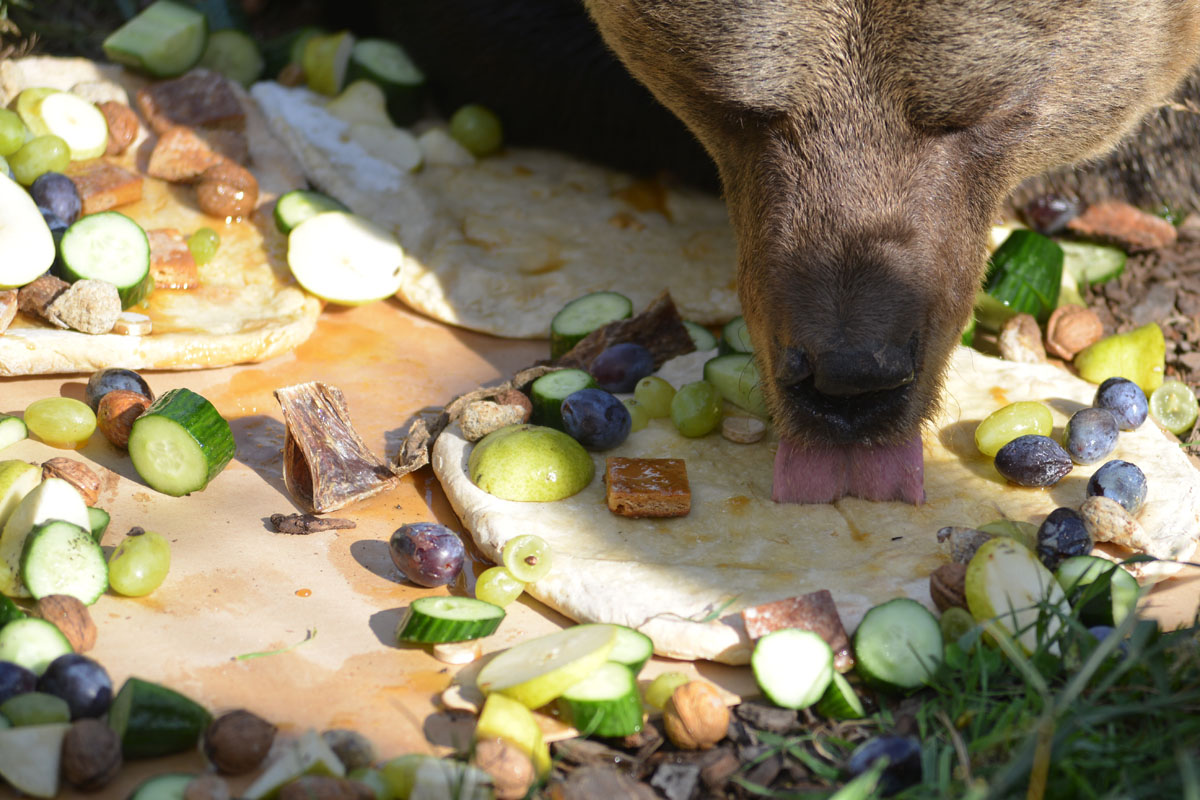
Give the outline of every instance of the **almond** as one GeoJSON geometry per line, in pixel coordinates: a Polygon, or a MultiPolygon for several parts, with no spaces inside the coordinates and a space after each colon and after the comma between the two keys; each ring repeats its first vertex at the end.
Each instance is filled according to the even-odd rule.
{"type": "Polygon", "coordinates": [[[56,457],[42,463],[42,478],[59,478],[68,482],[79,492],[87,506],[96,506],[100,489],[100,479],[92,469],[82,462],[67,457],[56,457]]]}
{"type": "Polygon", "coordinates": [[[115,446],[123,449],[127,447],[130,431],[133,423],[151,403],[150,399],[136,392],[125,390],[115,390],[107,393],[101,398],[97,411],[97,426],[103,435],[115,446]]]}
{"type": "Polygon", "coordinates": [[[1045,348],[1048,353],[1069,362],[1080,351],[1100,340],[1104,335],[1103,325],[1095,312],[1088,308],[1077,305],[1064,305],[1054,310],[1047,323],[1045,341],[1045,348]]]}
{"type": "Polygon", "coordinates": [[[69,595],[47,595],[37,600],[34,612],[36,616],[55,625],[66,637],[75,652],[82,653],[90,650],[94,647],[97,633],[95,625],[86,606],[79,599],[69,595]]]}
{"type": "Polygon", "coordinates": [[[965,579],[967,571],[967,564],[957,562],[951,562],[939,566],[930,576],[930,595],[935,605],[940,612],[952,607],[968,608],[965,593],[965,579]]]}

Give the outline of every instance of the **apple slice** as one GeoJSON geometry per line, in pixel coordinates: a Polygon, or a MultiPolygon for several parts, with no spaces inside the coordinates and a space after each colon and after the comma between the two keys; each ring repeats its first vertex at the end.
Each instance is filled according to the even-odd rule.
{"type": "MultiPolygon", "coordinates": [[[[21,418],[11,415],[0,414],[0,450],[28,437],[27,427],[21,418]]],[[[0,515],[0,526],[3,526],[3,517],[0,515]]]]}
{"type": "Polygon", "coordinates": [[[240,795],[248,800],[262,800],[276,796],[284,785],[306,774],[345,777],[345,767],[319,733],[310,729],[300,739],[274,759],[250,786],[240,795]]]}
{"type": "Polygon", "coordinates": [[[76,161],[97,158],[105,153],[108,140],[108,129],[106,119],[95,105],[69,92],[55,92],[43,98],[36,111],[50,134],[61,137],[69,147],[71,160],[76,161]]]}
{"type": "Polygon", "coordinates": [[[555,699],[577,682],[587,677],[605,662],[616,642],[616,627],[604,625],[587,625],[570,628],[518,644],[494,657],[481,669],[477,677],[477,686],[486,695],[499,692],[529,708],[537,708],[555,699]]]}
{"type": "Polygon", "coordinates": [[[1039,619],[1045,619],[1046,629],[1042,638],[1053,639],[1061,624],[1057,613],[1040,614],[1042,604],[1049,604],[1065,615],[1070,612],[1068,601],[1061,587],[1050,572],[1038,559],[1034,553],[1013,539],[999,536],[984,542],[968,564],[965,581],[965,593],[969,609],[974,619],[995,635],[1014,637],[1028,654],[1037,648],[1039,619]]]}
{"type": "Polygon", "coordinates": [[[18,288],[32,281],[48,270],[54,261],[56,251],[54,239],[33,198],[18,184],[0,171],[0,253],[5,254],[0,260],[0,290],[18,288]]]}
{"type": "Polygon", "coordinates": [[[416,138],[404,129],[392,127],[383,127],[366,123],[355,123],[350,125],[349,134],[350,138],[361,146],[373,157],[387,162],[403,170],[410,172],[420,168],[423,157],[423,152],[416,138]]]}
{"type": "Polygon", "coordinates": [[[17,597],[29,597],[29,592],[20,579],[20,561],[26,539],[35,526],[47,520],[54,519],[66,521],[86,530],[91,529],[86,503],[76,489],[66,481],[58,478],[48,478],[37,485],[25,495],[5,523],[0,538],[0,593],[17,597]]]}
{"type": "Polygon", "coordinates": [[[325,111],[349,124],[363,124],[390,129],[396,127],[386,111],[386,97],[382,88],[371,81],[364,79],[349,84],[338,96],[326,104],[325,111]]]}
{"type": "Polygon", "coordinates": [[[399,290],[405,254],[390,232],[362,217],[346,212],[331,211],[312,216],[293,228],[288,237],[288,263],[296,280],[309,292],[328,301],[345,305],[356,305],[389,297],[399,290]]]}
{"type": "Polygon", "coordinates": [[[0,461],[0,531],[25,496],[37,486],[41,479],[41,469],[35,465],[21,460],[0,461]]]}
{"type": "Polygon", "coordinates": [[[544,741],[543,734],[532,712],[524,705],[502,694],[495,693],[488,696],[480,713],[475,732],[475,740],[497,737],[510,741],[529,756],[540,775],[545,775],[552,766],[548,747],[544,741]]]}
{"type": "Polygon", "coordinates": [[[70,727],[69,723],[46,724],[14,727],[0,730],[0,775],[18,791],[34,797],[51,798],[57,795],[59,787],[60,761],[63,740],[70,727]]]}

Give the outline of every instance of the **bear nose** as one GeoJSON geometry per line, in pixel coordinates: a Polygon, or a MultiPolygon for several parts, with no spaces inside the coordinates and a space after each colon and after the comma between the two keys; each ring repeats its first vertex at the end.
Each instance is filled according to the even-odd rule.
{"type": "Polygon", "coordinates": [[[812,358],[813,387],[822,395],[837,397],[847,397],[873,392],[898,389],[913,382],[915,378],[915,342],[911,341],[905,347],[887,342],[868,342],[821,352],[812,358]]]}

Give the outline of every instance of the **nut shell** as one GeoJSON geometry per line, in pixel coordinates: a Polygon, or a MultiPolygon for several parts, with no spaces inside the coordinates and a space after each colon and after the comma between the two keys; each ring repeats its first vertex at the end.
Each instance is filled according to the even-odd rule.
{"type": "Polygon", "coordinates": [[[220,218],[239,218],[249,215],[256,207],[259,191],[257,181],[249,170],[234,163],[226,161],[207,168],[201,175],[197,189],[197,201],[202,211],[212,216],[220,218]]]}
{"type": "Polygon", "coordinates": [[[951,607],[968,608],[965,593],[965,580],[968,566],[964,563],[950,562],[940,566],[930,574],[930,592],[932,600],[939,611],[944,611],[951,607]]]}
{"type": "Polygon", "coordinates": [[[73,486],[79,493],[87,506],[96,506],[101,485],[99,476],[86,464],[77,460],[65,457],[55,457],[42,463],[42,475],[43,479],[54,477],[64,480],[73,486]]]}
{"type": "Polygon", "coordinates": [[[83,653],[92,649],[95,645],[97,630],[86,605],[74,596],[56,594],[44,596],[37,601],[34,611],[36,616],[55,625],[66,636],[75,653],[83,653]]]}
{"type": "Polygon", "coordinates": [[[97,408],[97,426],[106,439],[115,446],[122,449],[127,447],[132,424],[151,404],[150,399],[136,392],[128,390],[114,390],[105,394],[101,399],[97,408]]]}
{"type": "Polygon", "coordinates": [[[1069,361],[1080,351],[1100,340],[1104,335],[1103,325],[1097,314],[1089,308],[1076,305],[1063,305],[1053,311],[1047,323],[1045,341],[1046,351],[1053,356],[1069,361]]]}
{"type": "Polygon", "coordinates": [[[663,722],[667,737],[679,748],[688,750],[709,749],[727,735],[730,718],[729,711],[722,697],[713,685],[704,681],[691,681],[675,689],[664,710],[663,722]]]}
{"type": "Polygon", "coordinates": [[[203,749],[207,758],[220,772],[228,774],[244,774],[257,768],[267,756],[274,741],[276,726],[247,710],[239,709],[221,715],[210,724],[205,733],[203,741],[203,749]]]}
{"type": "Polygon", "coordinates": [[[518,800],[526,796],[536,777],[533,765],[527,754],[514,744],[502,738],[494,737],[477,740],[472,757],[472,762],[492,777],[494,793],[497,800],[518,800]]]}
{"type": "Polygon", "coordinates": [[[61,758],[61,772],[67,782],[84,791],[96,791],[106,786],[116,777],[123,763],[120,737],[104,722],[95,718],[83,718],[72,723],[63,740],[61,758]]]}
{"type": "Polygon", "coordinates": [[[1041,330],[1035,317],[1026,313],[1019,313],[1005,322],[999,334],[998,345],[1002,358],[1009,361],[1034,364],[1045,362],[1045,351],[1043,346],[1041,330]]]}

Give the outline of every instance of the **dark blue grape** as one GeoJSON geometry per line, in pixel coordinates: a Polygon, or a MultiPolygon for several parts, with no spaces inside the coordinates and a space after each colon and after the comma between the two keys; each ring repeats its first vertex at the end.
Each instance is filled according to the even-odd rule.
{"type": "Polygon", "coordinates": [[[1098,388],[1092,406],[1108,409],[1115,417],[1120,430],[1130,431],[1139,427],[1145,420],[1148,414],[1148,403],[1146,395],[1137,384],[1125,378],[1113,377],[1105,380],[1098,388]]]}
{"type": "Polygon", "coordinates": [[[64,220],[48,208],[38,205],[38,209],[42,216],[54,239],[55,243],[59,242],[64,232],[70,226],[64,220]]]}
{"type": "Polygon", "coordinates": [[[1106,462],[1089,479],[1086,489],[1087,497],[1098,496],[1106,497],[1116,501],[1132,515],[1136,516],[1144,503],[1147,492],[1147,480],[1142,470],[1134,464],[1119,459],[1106,462]]]}
{"type": "Polygon", "coordinates": [[[1083,465],[1093,464],[1107,457],[1115,448],[1119,431],[1116,418],[1112,412],[1105,408],[1089,407],[1075,412],[1068,421],[1063,434],[1063,446],[1074,462],[1083,465]]]}
{"type": "Polygon", "coordinates": [[[564,431],[588,450],[606,450],[618,446],[628,437],[632,426],[632,418],[624,404],[612,394],[601,389],[589,388],[574,392],[563,400],[561,407],[564,431]]]}
{"type": "Polygon", "coordinates": [[[111,678],[102,665],[85,655],[70,653],[54,658],[38,681],[37,690],[59,697],[67,703],[73,720],[86,717],[101,717],[107,712],[113,697],[111,678]]]}
{"type": "Polygon", "coordinates": [[[852,777],[865,773],[879,758],[886,757],[888,761],[877,788],[881,796],[890,796],[920,782],[922,777],[922,751],[919,741],[910,737],[884,735],[865,741],[852,752],[847,763],[847,768],[852,777]]]}
{"type": "Polygon", "coordinates": [[[89,378],[85,392],[85,400],[95,412],[98,408],[101,398],[110,391],[119,390],[126,390],[138,393],[153,401],[154,395],[145,379],[138,373],[128,369],[114,367],[99,370],[93,373],[89,378]]]}
{"type": "Polygon", "coordinates": [[[1049,513],[1039,528],[1037,534],[1036,552],[1042,563],[1051,571],[1055,571],[1064,560],[1071,557],[1090,553],[1093,546],[1093,540],[1078,512],[1070,508],[1060,507],[1049,513]]]}
{"type": "Polygon", "coordinates": [[[1045,235],[1052,235],[1065,229],[1068,222],[1080,214],[1080,208],[1079,203],[1071,198],[1055,195],[1042,195],[1033,199],[1023,210],[1023,214],[1028,225],[1036,231],[1045,235]]]}
{"type": "Polygon", "coordinates": [[[650,351],[642,345],[630,341],[613,345],[601,352],[591,363],[589,372],[602,389],[615,393],[625,393],[633,391],[638,381],[654,372],[654,358],[650,351]]]}
{"type": "Polygon", "coordinates": [[[1033,434],[1018,437],[1002,447],[996,454],[994,462],[997,471],[1008,480],[1019,485],[1029,487],[1044,487],[1054,485],[1073,469],[1071,457],[1059,444],[1049,437],[1033,434]]]}
{"type": "Polygon", "coordinates": [[[34,691],[37,684],[37,675],[25,667],[9,661],[0,661],[0,703],[16,695],[34,691]]]}
{"type": "Polygon", "coordinates": [[[64,174],[56,172],[45,172],[29,186],[29,192],[38,206],[47,209],[69,225],[79,218],[81,211],[81,198],[73,181],[64,174]]]}
{"type": "Polygon", "coordinates": [[[389,543],[389,551],[392,561],[408,580],[425,587],[434,587],[448,584],[454,581],[461,571],[465,557],[465,549],[459,535],[442,524],[430,522],[404,524],[391,535],[389,543]]]}

